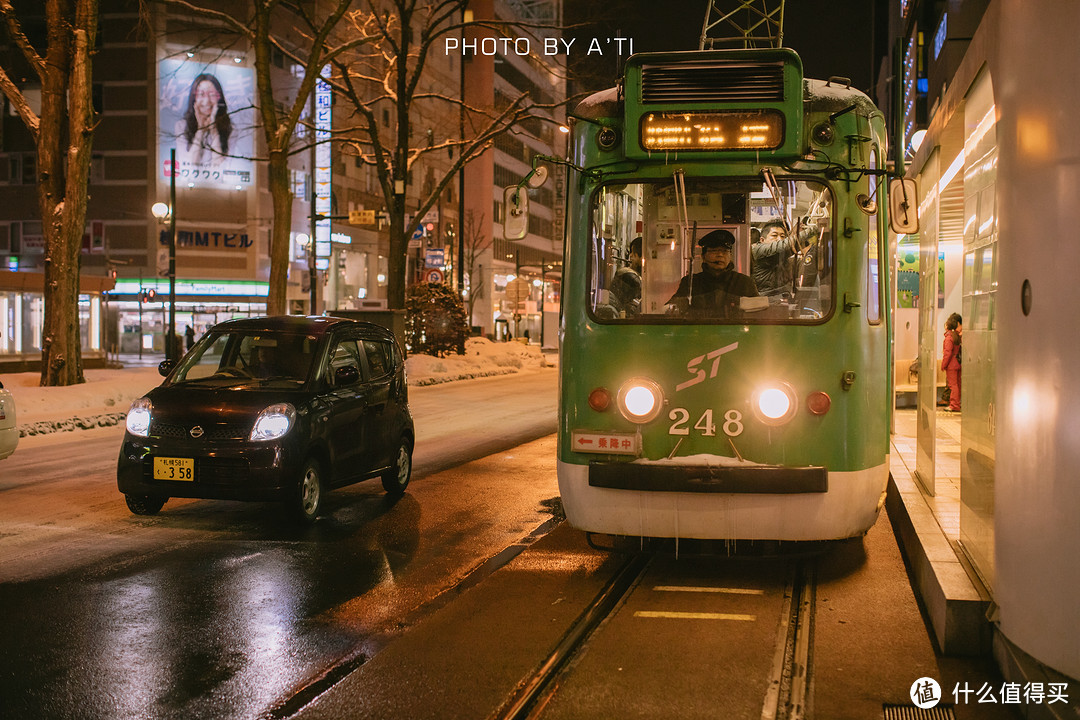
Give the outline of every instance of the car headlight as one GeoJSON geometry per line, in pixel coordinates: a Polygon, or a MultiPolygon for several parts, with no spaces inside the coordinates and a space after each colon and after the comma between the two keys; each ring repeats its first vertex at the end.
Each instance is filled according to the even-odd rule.
{"type": "Polygon", "coordinates": [[[796,399],[794,389],[785,383],[777,383],[758,389],[753,400],[753,407],[759,419],[763,422],[770,425],[780,425],[786,423],[794,416],[796,409],[796,399]]]}
{"type": "Polygon", "coordinates": [[[618,395],[618,407],[625,418],[636,423],[645,423],[650,421],[658,415],[663,404],[663,393],[658,383],[646,378],[632,378],[623,384],[618,395]]]}
{"type": "Polygon", "coordinates": [[[285,435],[294,424],[296,416],[295,408],[291,404],[285,403],[270,405],[259,413],[250,436],[251,441],[265,441],[277,439],[285,435]]]}
{"type": "Polygon", "coordinates": [[[141,397],[132,403],[126,418],[126,428],[128,432],[135,436],[146,437],[148,436],[151,418],[152,404],[149,398],[145,397],[141,397]]]}

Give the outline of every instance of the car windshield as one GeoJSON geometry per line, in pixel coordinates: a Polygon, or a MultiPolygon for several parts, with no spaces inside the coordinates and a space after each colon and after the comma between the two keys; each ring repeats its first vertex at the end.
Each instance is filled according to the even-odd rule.
{"type": "Polygon", "coordinates": [[[767,171],[758,176],[738,178],[690,178],[679,172],[663,181],[603,185],[594,196],[590,229],[589,278],[589,310],[598,321],[617,323],[751,323],[756,322],[801,323],[818,321],[832,312],[834,251],[833,200],[827,185],[813,179],[778,177],[767,171]]]}
{"type": "Polygon", "coordinates": [[[250,384],[298,387],[306,382],[311,373],[318,337],[300,334],[276,332],[218,332],[212,331],[198,343],[182,360],[173,381],[226,386],[250,384]]]}

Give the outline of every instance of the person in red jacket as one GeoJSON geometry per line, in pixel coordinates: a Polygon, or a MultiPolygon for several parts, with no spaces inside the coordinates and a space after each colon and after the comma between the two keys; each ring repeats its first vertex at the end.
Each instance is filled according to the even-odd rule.
{"type": "Polygon", "coordinates": [[[946,379],[950,394],[948,412],[959,412],[961,408],[961,361],[962,319],[958,313],[952,313],[945,322],[945,330],[941,368],[946,374],[946,379]]]}

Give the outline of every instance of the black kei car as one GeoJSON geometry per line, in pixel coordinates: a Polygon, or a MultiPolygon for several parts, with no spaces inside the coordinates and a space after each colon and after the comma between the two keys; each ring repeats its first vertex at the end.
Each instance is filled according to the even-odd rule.
{"type": "Polygon", "coordinates": [[[282,500],[300,521],[314,522],[327,490],[377,476],[390,495],[403,494],[411,476],[414,427],[408,404],[403,355],[390,331],[373,324],[343,318],[286,316],[233,320],[213,326],[179,362],[164,361],[158,369],[166,378],[162,384],[132,404],[118,461],[117,484],[133,514],[155,515],[170,497],[245,500],[282,500]]]}

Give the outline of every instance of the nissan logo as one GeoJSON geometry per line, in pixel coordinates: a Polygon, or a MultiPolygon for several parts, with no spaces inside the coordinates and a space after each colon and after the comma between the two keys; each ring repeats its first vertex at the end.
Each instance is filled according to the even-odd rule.
{"type": "Polygon", "coordinates": [[[189,432],[192,438],[197,438],[203,436],[204,430],[199,426],[194,426],[189,432]]]}

